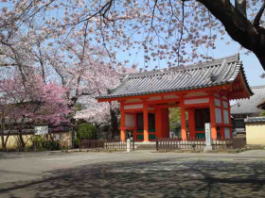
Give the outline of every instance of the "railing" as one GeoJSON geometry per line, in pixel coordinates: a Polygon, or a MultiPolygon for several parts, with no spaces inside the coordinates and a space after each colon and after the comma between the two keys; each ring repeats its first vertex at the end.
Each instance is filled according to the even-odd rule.
{"type": "Polygon", "coordinates": [[[246,146],[246,137],[236,137],[231,140],[233,140],[232,143],[232,147],[235,148],[242,148],[246,146]]]}
{"type": "MultiPolygon", "coordinates": [[[[122,142],[118,140],[94,140],[84,139],[80,141],[80,148],[85,149],[90,149],[101,148],[107,150],[120,150],[120,151],[128,149],[127,148],[127,142],[122,142]]],[[[133,140],[132,139],[130,143],[130,147],[133,151],[135,149],[135,145],[133,140]]]]}
{"type": "Polygon", "coordinates": [[[177,149],[186,150],[201,150],[203,149],[205,145],[205,141],[202,139],[196,139],[184,141],[180,139],[176,138],[158,138],[156,141],[156,149],[159,150],[179,150],[177,149]]]}
{"type": "MultiPolygon", "coordinates": [[[[156,140],[156,150],[162,150],[166,151],[171,150],[188,150],[199,151],[204,149],[205,145],[205,139],[192,139],[184,140],[186,141],[176,138],[159,138],[157,139],[156,140]]],[[[212,146],[213,150],[219,150],[234,149],[243,148],[246,144],[246,139],[244,138],[235,138],[231,139],[223,139],[213,140],[212,142],[212,146]]]]}
{"type": "Polygon", "coordinates": [[[90,148],[88,149],[93,148],[104,148],[104,146],[105,140],[94,140],[86,139],[82,139],[80,142],[79,148],[90,148]]]}

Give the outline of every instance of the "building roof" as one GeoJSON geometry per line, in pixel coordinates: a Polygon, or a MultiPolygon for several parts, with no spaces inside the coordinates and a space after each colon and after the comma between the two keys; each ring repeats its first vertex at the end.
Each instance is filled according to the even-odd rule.
{"type": "Polygon", "coordinates": [[[259,115],[262,111],[262,109],[260,109],[259,110],[258,105],[265,101],[265,85],[263,86],[257,86],[251,87],[252,90],[254,94],[249,98],[247,99],[243,99],[237,100],[235,104],[231,106],[231,114],[234,115],[242,114],[249,115],[259,115]]]}
{"type": "Polygon", "coordinates": [[[265,121],[265,117],[248,117],[245,119],[245,123],[264,123],[265,121]]]}
{"type": "Polygon", "coordinates": [[[265,110],[265,97],[262,102],[257,105],[257,108],[265,110]]]}
{"type": "Polygon", "coordinates": [[[126,76],[118,87],[110,91],[110,94],[98,96],[97,99],[106,99],[133,96],[152,94],[195,89],[212,87],[215,86],[228,84],[234,82],[238,76],[240,72],[242,72],[248,94],[246,95],[251,95],[252,93],[246,81],[242,63],[241,62],[238,55],[228,57],[214,60],[213,61],[190,65],[191,66],[174,67],[167,69],[143,72],[130,74],[126,76]]]}

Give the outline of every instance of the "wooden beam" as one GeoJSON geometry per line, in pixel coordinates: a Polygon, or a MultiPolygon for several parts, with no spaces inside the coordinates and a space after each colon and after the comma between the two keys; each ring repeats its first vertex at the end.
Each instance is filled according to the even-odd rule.
{"type": "MultiPolygon", "coordinates": [[[[164,93],[150,94],[134,96],[115,97],[113,98],[101,98],[97,99],[99,103],[100,102],[116,101],[115,100],[121,101],[127,99],[132,99],[136,98],[145,100],[150,97],[157,96],[161,96],[163,97],[167,95],[175,95],[180,97],[189,93],[196,92],[215,92],[219,90],[226,89],[228,89],[231,85],[231,83],[229,83],[225,85],[221,85],[212,87],[203,88],[188,90],[180,91],[176,91],[164,93]]],[[[178,99],[177,97],[176,99],[172,99],[177,101],[178,99]]]]}

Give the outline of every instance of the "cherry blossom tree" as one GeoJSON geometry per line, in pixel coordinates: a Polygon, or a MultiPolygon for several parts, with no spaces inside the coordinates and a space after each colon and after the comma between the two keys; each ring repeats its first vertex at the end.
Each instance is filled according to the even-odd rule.
{"type": "Polygon", "coordinates": [[[6,79],[0,81],[0,91],[1,95],[0,99],[1,117],[2,122],[1,124],[2,128],[1,132],[2,148],[5,149],[7,140],[9,135],[4,132],[5,121],[7,120],[10,122],[16,123],[19,127],[18,128],[18,136],[23,149],[25,145],[22,136],[22,130],[26,122],[37,123],[39,122],[54,126],[63,123],[69,122],[67,117],[70,112],[70,110],[68,106],[68,102],[65,98],[66,93],[66,89],[54,83],[49,83],[45,84],[39,76],[31,75],[30,80],[25,81],[24,83],[20,75],[16,75],[14,78],[6,79]]]}
{"type": "MultiPolygon", "coordinates": [[[[214,49],[217,40],[224,39],[228,35],[246,49],[254,53],[265,69],[265,47],[264,14],[265,4],[264,0],[163,0],[126,0],[122,1],[116,0],[77,0],[73,1],[51,0],[1,0],[0,11],[0,67],[18,71],[24,87],[31,82],[28,77],[33,70],[38,72],[44,85],[48,85],[50,81],[54,81],[66,88],[66,98],[68,106],[72,111],[71,117],[80,117],[99,118],[95,122],[106,120],[106,113],[110,109],[108,104],[98,107],[93,97],[100,94],[106,93],[108,89],[115,87],[119,82],[119,78],[128,71],[127,66],[135,66],[133,60],[143,60],[140,69],[158,69],[162,66],[176,66],[212,58],[208,50],[214,49]],[[91,110],[85,110],[76,115],[77,106],[81,102],[90,104],[91,110]]],[[[13,79],[12,74],[9,78],[13,79]]]]}
{"type": "MultiPolygon", "coordinates": [[[[187,0],[149,0],[145,1],[135,0],[126,0],[122,1],[114,0],[105,0],[101,1],[93,0],[89,1],[85,0],[68,1],[52,0],[2,0],[2,4],[0,24],[0,43],[16,54],[20,51],[13,46],[18,43],[15,38],[22,33],[28,33],[33,29],[39,29],[33,34],[41,39],[46,38],[46,41],[42,47],[35,47],[40,49],[48,45],[52,45],[56,50],[60,44],[78,35],[79,41],[92,46],[103,46],[105,52],[110,57],[109,63],[113,66],[130,62],[129,57],[138,56],[142,56],[145,62],[144,69],[148,68],[150,63],[155,69],[160,67],[162,63],[170,66],[183,64],[189,62],[193,62],[211,58],[210,54],[204,49],[211,49],[215,48],[215,40],[223,38],[227,34],[246,49],[254,53],[260,61],[263,67],[265,67],[264,54],[264,14],[265,5],[264,0],[187,0]],[[119,53],[126,53],[126,58],[120,58],[119,53]],[[13,39],[15,42],[7,42],[13,39]]],[[[9,63],[20,67],[26,64],[22,61],[9,63]]],[[[20,58],[17,54],[13,59],[20,58]]],[[[44,59],[39,59],[41,64],[44,59]]],[[[1,65],[7,65],[5,62],[1,65]]],[[[25,35],[22,39],[26,39],[25,35]]]]}

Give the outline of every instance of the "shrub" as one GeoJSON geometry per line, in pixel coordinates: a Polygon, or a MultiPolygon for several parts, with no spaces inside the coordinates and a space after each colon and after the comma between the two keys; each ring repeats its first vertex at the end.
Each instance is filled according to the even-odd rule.
{"type": "Polygon", "coordinates": [[[79,140],[84,139],[91,139],[95,138],[96,134],[96,127],[94,125],[87,123],[83,123],[79,125],[78,128],[77,133],[77,137],[79,140]]]}
{"type": "Polygon", "coordinates": [[[45,137],[38,135],[36,135],[32,137],[33,149],[36,151],[52,150],[56,150],[60,149],[60,146],[58,141],[47,140],[45,137]]]}

